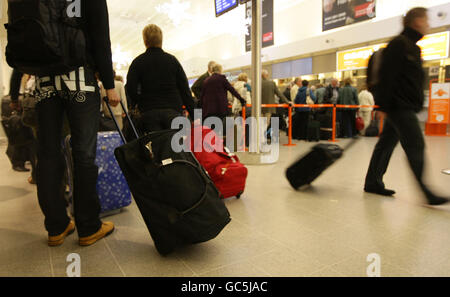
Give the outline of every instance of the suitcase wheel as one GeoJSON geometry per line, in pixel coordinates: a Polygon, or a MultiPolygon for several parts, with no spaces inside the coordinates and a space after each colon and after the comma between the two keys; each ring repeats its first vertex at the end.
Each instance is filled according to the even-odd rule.
{"type": "Polygon", "coordinates": [[[235,196],[237,197],[235,198],[240,199],[243,193],[244,192],[241,192],[235,196]]]}

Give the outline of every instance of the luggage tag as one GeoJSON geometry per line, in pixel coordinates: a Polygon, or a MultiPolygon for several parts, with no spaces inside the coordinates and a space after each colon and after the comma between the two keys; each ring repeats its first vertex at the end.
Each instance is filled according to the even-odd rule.
{"type": "Polygon", "coordinates": [[[162,161],[162,166],[166,166],[172,164],[173,162],[174,161],[170,158],[162,161]]]}

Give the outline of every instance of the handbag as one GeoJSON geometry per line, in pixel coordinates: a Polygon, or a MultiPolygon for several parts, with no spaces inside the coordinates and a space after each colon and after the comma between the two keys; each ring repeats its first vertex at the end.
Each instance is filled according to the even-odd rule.
{"type": "Polygon", "coordinates": [[[362,131],[365,127],[364,120],[363,121],[362,117],[358,116],[357,118],[356,116],[356,128],[358,131],[362,131]]]}

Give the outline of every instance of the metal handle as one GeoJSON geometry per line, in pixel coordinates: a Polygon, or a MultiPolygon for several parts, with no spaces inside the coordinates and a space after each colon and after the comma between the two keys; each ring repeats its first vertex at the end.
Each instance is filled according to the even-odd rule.
{"type": "MultiPolygon", "coordinates": [[[[126,138],[125,138],[123,133],[120,128],[116,118],[115,117],[112,111],[112,109],[109,103],[109,99],[108,97],[104,97],[103,100],[104,100],[109,111],[116,127],[117,131],[119,132],[120,136],[125,144],[127,143],[126,138]]],[[[131,119],[122,101],[120,101],[120,104],[131,126],[136,137],[136,139],[139,139],[139,135],[136,129],[134,124],[131,119]]]]}

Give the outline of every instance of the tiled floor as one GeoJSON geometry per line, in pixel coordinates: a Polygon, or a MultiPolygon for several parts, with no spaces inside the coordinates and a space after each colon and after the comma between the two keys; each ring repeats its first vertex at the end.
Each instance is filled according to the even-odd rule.
{"type": "MultiPolygon", "coordinates": [[[[301,142],[295,147],[281,147],[280,161],[274,165],[249,167],[248,189],[240,200],[231,199],[226,201],[233,220],[215,240],[180,250],[167,257],[161,257],[157,252],[135,204],[120,214],[107,218],[116,224],[117,230],[109,237],[88,248],[78,247],[76,234],[69,237],[62,247],[47,248],[42,215],[36,198],[35,187],[27,184],[27,174],[13,172],[4,153],[6,147],[0,146],[0,265],[0,276],[65,276],[68,265],[67,256],[74,252],[81,256],[81,276],[365,276],[369,263],[366,256],[376,252],[381,258],[381,276],[450,276],[450,206],[433,209],[422,207],[423,199],[409,170],[403,151],[399,148],[394,155],[385,180],[387,185],[398,192],[395,199],[366,194],[362,191],[364,176],[376,139],[364,138],[352,148],[341,161],[327,171],[312,187],[301,192],[292,191],[284,177],[284,169],[300,155],[308,150],[312,144],[301,142]]],[[[450,177],[439,172],[450,165],[450,138],[427,138],[428,158],[427,179],[439,193],[449,195],[450,177]]]]}

